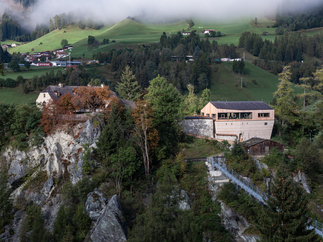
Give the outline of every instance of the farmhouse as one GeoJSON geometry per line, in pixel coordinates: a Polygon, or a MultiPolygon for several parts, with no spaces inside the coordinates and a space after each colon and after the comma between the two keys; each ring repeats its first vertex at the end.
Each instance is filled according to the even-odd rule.
{"type": "MultiPolygon", "coordinates": [[[[37,99],[36,100],[36,104],[38,108],[42,109],[43,105],[50,102],[51,101],[55,101],[59,100],[61,96],[65,94],[70,93],[74,94],[74,90],[80,86],[65,86],[61,83],[60,82],[58,86],[51,85],[42,91],[40,93],[37,99]]],[[[120,101],[122,105],[124,105],[129,108],[133,108],[134,107],[134,103],[132,101],[126,100],[119,98],[120,101]]],[[[117,97],[115,93],[112,91],[114,97],[117,97]]],[[[105,84],[101,84],[102,89],[103,88],[105,84]]]]}
{"type": "Polygon", "coordinates": [[[5,44],[3,44],[2,47],[4,49],[11,48],[11,45],[5,44]]]}
{"type": "Polygon", "coordinates": [[[210,34],[211,32],[215,32],[215,30],[213,29],[206,29],[201,33],[204,34],[210,34]]]}
{"type": "Polygon", "coordinates": [[[184,132],[197,136],[212,138],[219,140],[226,140],[232,142],[235,140],[244,141],[253,137],[257,137],[265,139],[270,139],[274,123],[274,109],[262,101],[234,101],[230,102],[209,102],[201,111],[201,115],[193,117],[186,117],[182,123],[184,132]]]}
{"type": "Polygon", "coordinates": [[[11,45],[12,47],[16,47],[20,45],[21,44],[13,43],[11,45]]]}
{"type": "Polygon", "coordinates": [[[182,32],[183,37],[184,36],[186,36],[190,35],[190,32],[182,32]]]}

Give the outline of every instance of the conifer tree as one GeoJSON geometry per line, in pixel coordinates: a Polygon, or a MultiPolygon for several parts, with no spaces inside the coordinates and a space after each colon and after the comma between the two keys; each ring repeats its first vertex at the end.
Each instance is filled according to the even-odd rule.
{"type": "Polygon", "coordinates": [[[134,101],[138,99],[140,95],[139,94],[140,90],[140,86],[136,80],[136,77],[130,69],[129,65],[128,67],[127,65],[126,68],[124,72],[122,73],[120,82],[118,82],[116,89],[120,97],[129,100],[134,101]]]}
{"type": "Polygon", "coordinates": [[[273,188],[273,196],[267,201],[268,205],[263,214],[257,222],[257,226],[262,235],[262,241],[274,242],[277,241],[319,241],[314,229],[308,229],[312,224],[312,220],[307,214],[308,210],[307,206],[308,200],[301,188],[292,180],[283,169],[278,169],[278,170],[273,188]]]}
{"type": "Polygon", "coordinates": [[[178,242],[183,241],[187,242],[192,241],[203,241],[203,236],[199,227],[197,220],[193,219],[192,214],[187,211],[184,211],[179,208],[179,203],[182,199],[180,189],[176,184],[176,178],[169,170],[165,170],[165,174],[158,184],[156,193],[151,196],[151,200],[145,212],[141,215],[137,217],[135,226],[130,235],[129,241],[131,242],[144,241],[142,242],[155,241],[157,242],[162,241],[176,241],[178,242]]]}

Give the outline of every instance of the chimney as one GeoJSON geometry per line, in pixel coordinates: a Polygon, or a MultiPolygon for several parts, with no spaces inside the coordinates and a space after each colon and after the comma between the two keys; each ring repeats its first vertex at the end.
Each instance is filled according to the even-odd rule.
{"type": "Polygon", "coordinates": [[[59,83],[59,87],[63,87],[65,86],[61,83],[59,83]]]}
{"type": "Polygon", "coordinates": [[[101,88],[104,88],[105,84],[102,83],[101,86],[101,88]]]}

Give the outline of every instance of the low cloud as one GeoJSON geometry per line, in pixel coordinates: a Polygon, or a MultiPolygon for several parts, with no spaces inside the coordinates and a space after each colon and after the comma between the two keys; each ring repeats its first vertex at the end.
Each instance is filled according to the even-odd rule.
{"type": "Polygon", "coordinates": [[[139,16],[143,17],[147,20],[154,21],[166,20],[170,18],[174,18],[178,19],[191,17],[212,19],[215,20],[233,20],[242,17],[259,17],[263,15],[272,15],[279,9],[288,9],[288,11],[297,11],[323,4],[321,0],[273,0],[269,1],[253,0],[212,0],[187,1],[171,0],[158,1],[144,0],[94,0],[90,1],[86,0],[38,0],[38,3],[33,7],[33,11],[30,18],[33,24],[40,23],[48,23],[49,18],[57,14],[72,12],[76,19],[90,17],[95,20],[106,22],[113,21],[119,21],[129,16],[139,16]]]}

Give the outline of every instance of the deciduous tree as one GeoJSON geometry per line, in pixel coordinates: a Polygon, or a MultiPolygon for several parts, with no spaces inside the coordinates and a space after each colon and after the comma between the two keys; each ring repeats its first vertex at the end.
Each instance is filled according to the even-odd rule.
{"type": "Polygon", "coordinates": [[[62,47],[62,48],[68,45],[68,40],[66,39],[62,39],[60,43],[60,44],[62,47]]]}
{"type": "Polygon", "coordinates": [[[157,129],[153,125],[154,116],[154,112],[149,102],[139,100],[136,102],[135,107],[132,114],[133,119],[135,124],[133,133],[134,135],[134,140],[136,144],[140,147],[142,153],[146,176],[149,176],[150,172],[151,158],[154,151],[157,147],[159,139],[158,133],[157,129]]]}

